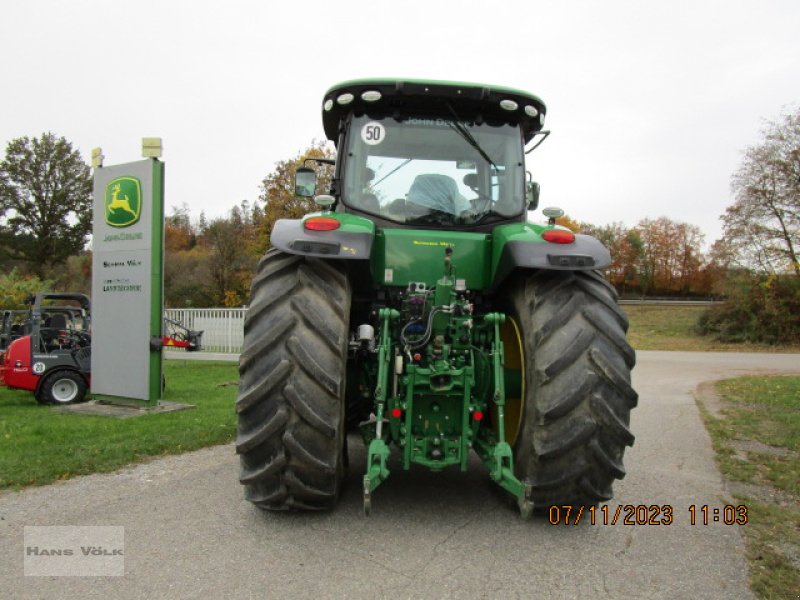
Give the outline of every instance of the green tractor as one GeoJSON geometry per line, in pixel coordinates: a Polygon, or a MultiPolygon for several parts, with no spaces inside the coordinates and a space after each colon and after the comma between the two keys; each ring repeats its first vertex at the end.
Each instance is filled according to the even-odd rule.
{"type": "MultiPolygon", "coordinates": [[[[597,240],[556,225],[561,209],[545,209],[546,224],[528,222],[528,211],[537,208],[539,188],[525,168],[525,156],[550,133],[542,130],[547,107],[535,96],[518,90],[463,83],[382,79],[344,82],[329,89],[322,101],[325,135],[337,145],[337,159],[305,159],[309,162],[336,164],[329,194],[314,196],[321,210],[297,220],[279,220],[271,233],[271,245],[253,280],[240,365],[237,444],[246,499],[269,511],[330,509],[338,499],[347,464],[346,430],[358,426],[368,449],[363,479],[363,507],[369,515],[374,494],[393,469],[420,465],[436,472],[452,466],[466,472],[471,449],[484,462],[492,479],[515,500],[523,517],[554,504],[594,505],[612,498],[612,482],[624,476],[623,452],[634,440],[628,420],[638,398],[629,381],[636,355],[626,340],[627,318],[617,305],[615,292],[598,271],[611,263],[609,251],[597,240]]],[[[310,197],[316,193],[316,170],[305,166],[297,170],[295,193],[310,197]]]]}

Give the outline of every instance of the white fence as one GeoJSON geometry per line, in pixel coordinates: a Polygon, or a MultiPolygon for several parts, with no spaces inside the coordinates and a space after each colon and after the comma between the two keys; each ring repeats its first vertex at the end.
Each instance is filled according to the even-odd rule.
{"type": "Polygon", "coordinates": [[[203,331],[201,343],[203,351],[223,353],[241,353],[243,344],[243,328],[246,309],[242,308],[210,308],[206,309],[165,309],[165,317],[179,322],[190,330],[203,331]]]}
{"type": "MultiPolygon", "coordinates": [[[[242,350],[243,342],[243,328],[246,308],[208,308],[206,309],[168,309],[164,312],[166,317],[179,322],[189,329],[203,331],[202,340],[202,350],[209,352],[240,354],[242,350]]],[[[683,305],[709,305],[713,303],[709,301],[687,301],[640,299],[634,300],[622,300],[619,304],[660,304],[683,305]]]]}

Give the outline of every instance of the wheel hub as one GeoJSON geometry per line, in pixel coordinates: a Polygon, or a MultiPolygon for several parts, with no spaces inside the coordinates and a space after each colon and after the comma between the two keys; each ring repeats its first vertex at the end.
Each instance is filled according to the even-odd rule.
{"type": "Polygon", "coordinates": [[[52,396],[55,401],[59,403],[67,403],[73,401],[76,397],[78,393],[78,386],[73,380],[66,378],[62,378],[55,382],[52,389],[52,396]]]}

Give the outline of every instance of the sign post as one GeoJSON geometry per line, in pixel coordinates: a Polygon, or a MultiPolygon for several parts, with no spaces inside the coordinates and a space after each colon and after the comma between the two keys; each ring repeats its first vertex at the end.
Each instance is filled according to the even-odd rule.
{"type": "MultiPolygon", "coordinates": [[[[163,305],[164,183],[164,163],[156,158],[160,153],[160,139],[157,152],[147,145],[150,138],[145,140],[145,160],[107,167],[97,164],[94,173],[94,211],[92,281],[92,328],[91,391],[95,400],[105,403],[155,407],[161,398],[162,386],[162,357],[161,344],[163,305]]],[[[103,160],[98,150],[98,164],[103,160]]]]}

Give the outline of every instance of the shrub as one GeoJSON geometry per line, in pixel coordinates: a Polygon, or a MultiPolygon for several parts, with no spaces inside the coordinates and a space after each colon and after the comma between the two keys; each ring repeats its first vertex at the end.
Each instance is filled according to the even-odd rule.
{"type": "Polygon", "coordinates": [[[727,288],[728,299],[721,305],[711,307],[700,319],[698,326],[701,333],[713,335],[722,342],[749,342],[773,344],[800,344],[800,278],[789,275],[756,276],[748,274],[738,274],[729,278],[727,288]]]}

